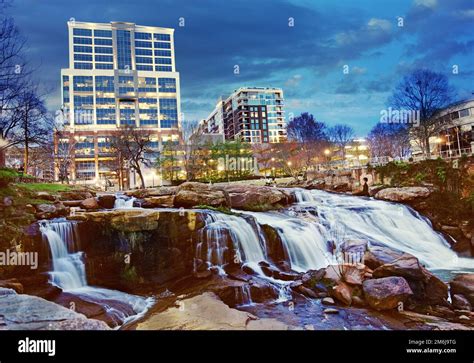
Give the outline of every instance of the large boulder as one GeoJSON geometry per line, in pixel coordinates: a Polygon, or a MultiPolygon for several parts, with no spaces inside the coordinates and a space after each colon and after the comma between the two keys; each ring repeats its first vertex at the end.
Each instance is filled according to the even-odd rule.
{"type": "Polygon", "coordinates": [[[37,219],[46,219],[66,216],[69,212],[69,208],[65,206],[61,203],[55,203],[54,205],[52,204],[39,204],[34,206],[36,213],[35,215],[37,219]]]}
{"type": "Polygon", "coordinates": [[[109,194],[105,194],[97,197],[97,201],[100,207],[106,209],[110,209],[114,208],[115,201],[116,199],[115,195],[109,194]]]}
{"type": "Polygon", "coordinates": [[[371,246],[369,250],[365,252],[364,259],[364,264],[370,268],[375,269],[383,264],[390,263],[397,259],[403,255],[403,253],[394,250],[387,247],[375,246],[371,246]]]}
{"type": "Polygon", "coordinates": [[[87,191],[82,191],[79,190],[75,191],[68,191],[60,192],[59,195],[59,199],[63,201],[68,200],[83,200],[88,198],[92,198],[94,196],[91,192],[87,191]]]}
{"type": "Polygon", "coordinates": [[[452,295],[456,294],[460,294],[464,296],[469,302],[474,307],[474,274],[470,273],[471,274],[462,274],[458,275],[449,283],[450,289],[452,295]]]}
{"type": "Polygon", "coordinates": [[[414,294],[413,299],[414,297],[415,302],[428,305],[445,305],[448,297],[448,286],[424,267],[421,264],[417,258],[409,254],[403,254],[402,256],[390,263],[385,264],[377,268],[373,272],[373,277],[376,278],[391,276],[397,276],[404,277],[408,282],[414,294]]]}
{"type": "Polygon", "coordinates": [[[364,281],[363,286],[363,290],[366,301],[373,309],[380,310],[388,310],[396,308],[400,302],[404,303],[413,293],[406,280],[402,277],[384,277],[386,278],[372,279],[364,281]]]}
{"type": "Polygon", "coordinates": [[[231,207],[237,209],[253,211],[263,211],[282,207],[293,202],[293,196],[284,190],[271,187],[246,185],[238,184],[224,186],[224,189],[229,195],[231,207]]]}
{"type": "Polygon", "coordinates": [[[472,308],[471,304],[470,303],[464,296],[465,295],[458,294],[454,294],[452,297],[452,306],[456,309],[462,310],[466,310],[470,311],[472,308]]]}
{"type": "Polygon", "coordinates": [[[177,191],[179,187],[177,186],[162,186],[162,187],[142,189],[139,189],[127,191],[124,194],[130,197],[133,197],[141,199],[149,197],[157,196],[172,195],[176,194],[177,191]]]}
{"type": "Polygon", "coordinates": [[[81,202],[80,206],[82,209],[91,210],[98,209],[100,208],[99,204],[95,198],[93,197],[85,199],[81,202]]]}
{"type": "Polygon", "coordinates": [[[50,194],[50,193],[43,191],[41,191],[36,193],[36,198],[38,199],[50,201],[54,201],[58,198],[55,196],[50,194]]]}
{"type": "Polygon", "coordinates": [[[35,330],[42,329],[53,330],[57,329],[66,330],[108,330],[109,328],[104,322],[96,320],[88,319],[83,315],[54,303],[38,297],[21,294],[17,294],[12,290],[0,288],[0,312],[7,329],[22,330],[35,330]],[[2,293],[3,289],[8,291],[2,293]]]}
{"type": "Polygon", "coordinates": [[[177,207],[191,208],[196,206],[203,205],[214,207],[228,206],[228,202],[225,193],[221,190],[216,189],[209,185],[195,182],[186,182],[179,186],[174,201],[174,206],[177,207]]]}
{"type": "Polygon", "coordinates": [[[161,196],[155,196],[144,198],[144,200],[141,206],[144,208],[152,208],[169,207],[173,207],[174,203],[174,200],[175,196],[173,195],[163,195],[161,196]]]}
{"type": "Polygon", "coordinates": [[[350,306],[352,302],[352,289],[349,285],[344,282],[340,281],[339,283],[330,290],[329,291],[331,296],[337,300],[338,301],[345,305],[350,306]]]}
{"type": "Polygon", "coordinates": [[[383,189],[379,191],[375,194],[375,198],[389,201],[400,202],[406,202],[413,201],[417,199],[423,199],[428,197],[431,193],[430,189],[423,187],[400,187],[396,188],[389,188],[383,189]]]}
{"type": "Polygon", "coordinates": [[[164,186],[158,188],[148,189],[148,191],[147,196],[150,197],[162,196],[169,195],[173,195],[177,193],[178,187],[176,186],[164,186]]]}

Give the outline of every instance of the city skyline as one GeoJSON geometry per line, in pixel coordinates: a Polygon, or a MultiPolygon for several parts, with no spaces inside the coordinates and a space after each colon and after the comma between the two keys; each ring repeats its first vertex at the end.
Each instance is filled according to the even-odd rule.
{"type": "Polygon", "coordinates": [[[285,93],[287,118],[308,111],[329,125],[345,123],[353,127],[358,135],[365,135],[378,120],[391,92],[406,71],[426,67],[447,75],[451,84],[458,92],[458,100],[472,97],[473,51],[474,39],[466,25],[474,20],[474,13],[468,1],[445,2],[433,0],[423,0],[396,2],[392,1],[372,5],[361,10],[354,1],[336,5],[324,2],[315,5],[308,1],[291,1],[269,2],[228,4],[208,0],[205,6],[214,12],[201,12],[200,7],[188,1],[171,2],[167,1],[153,2],[143,1],[133,5],[119,1],[111,5],[82,1],[80,5],[52,1],[47,4],[40,4],[33,1],[13,2],[10,11],[27,41],[28,53],[33,65],[41,68],[40,80],[51,92],[48,97],[48,105],[52,112],[61,105],[59,71],[67,65],[67,21],[73,18],[78,21],[95,22],[126,21],[145,25],[175,28],[176,62],[181,74],[182,106],[185,121],[204,119],[213,110],[217,98],[238,88],[247,86],[280,87],[285,93]],[[31,22],[31,14],[43,20],[40,24],[31,22]],[[455,65],[458,73],[453,73],[455,65]]]}

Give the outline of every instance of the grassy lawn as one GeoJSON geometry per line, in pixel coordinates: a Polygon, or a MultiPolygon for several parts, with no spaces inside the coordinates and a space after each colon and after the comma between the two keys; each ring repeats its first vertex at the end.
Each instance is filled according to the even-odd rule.
{"type": "Polygon", "coordinates": [[[41,191],[54,193],[57,192],[69,191],[74,189],[74,187],[70,185],[63,184],[43,183],[16,183],[15,185],[26,190],[34,192],[39,192],[41,191]]]}

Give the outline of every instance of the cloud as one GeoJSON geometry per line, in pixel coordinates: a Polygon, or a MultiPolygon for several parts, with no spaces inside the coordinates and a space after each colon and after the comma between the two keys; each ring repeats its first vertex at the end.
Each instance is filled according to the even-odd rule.
{"type": "MultiPolygon", "coordinates": [[[[206,116],[212,111],[219,96],[227,95],[240,86],[264,86],[283,87],[288,112],[312,111],[316,116],[321,115],[329,122],[344,122],[340,115],[350,113],[361,131],[366,127],[362,117],[368,117],[367,109],[383,107],[387,92],[406,71],[419,67],[427,67],[439,71],[448,71],[453,63],[459,64],[461,73],[474,70],[472,51],[474,36],[468,21],[473,18],[472,0],[431,1],[414,1],[407,5],[390,2],[382,4],[362,0],[356,3],[340,5],[335,2],[322,4],[307,0],[261,0],[256,7],[255,0],[241,0],[234,2],[215,0],[182,0],[178,3],[172,0],[115,0],[111,3],[88,0],[67,3],[62,0],[49,0],[44,4],[34,0],[16,0],[11,10],[22,32],[27,38],[31,62],[42,67],[38,75],[44,85],[53,88],[47,103],[54,108],[59,106],[60,69],[68,66],[67,21],[71,16],[80,21],[104,22],[124,21],[175,28],[176,65],[181,75],[182,110],[187,119],[198,119],[206,116]],[[396,19],[399,15],[404,17],[404,28],[397,27],[396,19]],[[350,74],[341,78],[344,64],[350,65],[350,74]],[[185,27],[179,27],[177,21],[181,17],[185,19],[185,27]],[[295,18],[295,27],[288,26],[289,17],[295,18]],[[233,68],[238,63],[241,72],[236,76],[233,68]]],[[[472,79],[464,75],[452,80],[464,95],[472,86],[472,79]]]]}

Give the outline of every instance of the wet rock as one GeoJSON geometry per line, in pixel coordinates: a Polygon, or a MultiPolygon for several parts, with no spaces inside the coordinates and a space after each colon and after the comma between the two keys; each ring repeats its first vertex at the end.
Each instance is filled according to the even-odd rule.
{"type": "Polygon", "coordinates": [[[250,275],[257,275],[256,271],[251,267],[247,265],[243,265],[242,268],[242,270],[246,273],[250,275]]]}
{"type": "Polygon", "coordinates": [[[183,301],[183,306],[189,307],[183,310],[178,307],[172,307],[162,312],[155,313],[140,322],[137,327],[138,330],[256,330],[280,330],[295,329],[295,327],[289,326],[274,319],[263,318],[259,319],[255,316],[247,312],[241,311],[231,308],[223,302],[213,292],[207,292],[190,298],[183,301]]]}
{"type": "Polygon", "coordinates": [[[115,195],[109,194],[105,194],[97,197],[97,201],[100,207],[106,209],[110,209],[114,208],[115,201],[116,199],[115,195]]]}
{"type": "Polygon", "coordinates": [[[333,298],[329,297],[326,297],[322,299],[322,303],[326,305],[335,305],[335,302],[333,298]]]}
{"type": "Polygon", "coordinates": [[[413,293],[406,280],[402,277],[383,277],[385,278],[373,279],[364,281],[363,288],[364,295],[367,302],[373,309],[380,310],[387,310],[396,308],[400,302],[404,303],[413,293]]]}
{"type": "Polygon", "coordinates": [[[16,293],[21,294],[22,294],[24,290],[23,285],[15,278],[11,278],[13,279],[4,280],[0,280],[0,288],[6,288],[14,290],[16,293]]]}
{"type": "Polygon", "coordinates": [[[200,205],[205,205],[215,207],[228,206],[226,196],[222,190],[216,190],[211,186],[206,184],[193,182],[187,182],[179,185],[174,201],[174,206],[177,207],[191,208],[200,205]]]}
{"type": "Polygon", "coordinates": [[[156,196],[144,198],[142,205],[143,208],[154,208],[169,207],[173,207],[174,203],[174,199],[176,197],[173,195],[165,195],[161,196],[156,196]]]}
{"type": "Polygon", "coordinates": [[[327,308],[322,311],[326,314],[338,314],[339,312],[340,311],[334,308],[327,308]]]}
{"type": "Polygon", "coordinates": [[[337,285],[332,288],[334,289],[329,290],[330,295],[338,301],[345,305],[350,306],[352,302],[352,291],[349,285],[341,281],[337,284],[337,285]]]}
{"type": "Polygon", "coordinates": [[[410,285],[411,289],[414,294],[412,298],[421,304],[428,305],[446,304],[448,293],[448,286],[424,267],[421,264],[417,258],[409,254],[405,254],[391,263],[385,264],[379,267],[373,271],[373,277],[375,278],[391,276],[397,276],[404,277],[410,285]]]}
{"type": "Polygon", "coordinates": [[[389,187],[382,185],[376,185],[374,186],[369,186],[369,194],[372,198],[373,197],[380,191],[389,187]]]}
{"type": "Polygon", "coordinates": [[[342,267],[343,269],[342,265],[330,265],[324,269],[324,274],[321,280],[322,283],[328,287],[332,287],[337,285],[341,280],[343,272],[342,267]]]}
{"type": "MultiPolygon", "coordinates": [[[[341,247],[341,252],[346,253],[351,253],[351,254],[363,256],[365,252],[367,249],[367,241],[365,240],[348,240],[344,242],[343,243],[341,247]]],[[[363,261],[358,261],[361,262],[363,261]]]]}
{"type": "Polygon", "coordinates": [[[299,285],[295,290],[300,293],[308,297],[313,298],[317,298],[319,297],[317,293],[310,289],[302,285],[299,285]]]}
{"type": "Polygon", "coordinates": [[[322,268],[318,270],[310,270],[303,274],[302,279],[302,284],[309,288],[314,288],[317,283],[325,276],[325,272],[326,272],[325,268],[322,268]]]}
{"type": "Polygon", "coordinates": [[[452,304],[455,309],[462,310],[466,310],[471,311],[472,307],[470,303],[463,295],[459,294],[454,294],[452,297],[452,304]]]}
{"type": "Polygon", "coordinates": [[[229,195],[231,208],[253,211],[264,211],[282,207],[292,202],[292,196],[288,193],[276,188],[270,187],[247,185],[234,184],[234,185],[225,186],[224,189],[229,195]]]}
{"type": "Polygon", "coordinates": [[[271,300],[278,298],[279,293],[275,287],[269,283],[261,281],[252,281],[250,285],[250,291],[253,301],[259,303],[271,300]]]}
{"type": "Polygon", "coordinates": [[[406,202],[413,201],[419,199],[427,198],[431,193],[430,189],[423,187],[402,187],[398,188],[389,188],[383,189],[376,193],[375,198],[389,201],[400,202],[406,202]]]}
{"type": "Polygon", "coordinates": [[[365,300],[359,296],[352,296],[352,305],[354,306],[361,307],[366,306],[365,300]]]}
{"type": "Polygon", "coordinates": [[[280,261],[276,263],[276,265],[281,271],[286,272],[291,272],[291,268],[290,264],[286,261],[280,261]]]}
{"type": "Polygon", "coordinates": [[[88,198],[83,200],[80,205],[80,207],[87,210],[91,210],[98,209],[100,208],[99,204],[95,198],[93,196],[92,198],[88,198]]]}
{"type": "Polygon", "coordinates": [[[450,282],[451,294],[459,294],[464,296],[469,302],[473,307],[474,303],[474,274],[459,274],[450,282]]]}
{"type": "Polygon", "coordinates": [[[352,285],[362,285],[363,281],[364,281],[367,270],[366,266],[361,264],[357,264],[359,265],[344,265],[343,268],[343,280],[349,284],[352,285]]]}
{"type": "Polygon", "coordinates": [[[299,278],[299,275],[294,273],[289,273],[276,270],[275,270],[273,274],[273,276],[276,280],[277,279],[285,281],[290,281],[295,280],[299,278]]]}
{"type": "Polygon", "coordinates": [[[109,329],[105,323],[95,320],[91,321],[81,314],[75,312],[60,305],[35,296],[11,294],[0,295],[0,310],[6,324],[6,329],[23,330],[55,329],[59,326],[64,329],[71,329],[72,325],[74,330],[89,329],[105,330],[109,329]]]}
{"type": "Polygon", "coordinates": [[[375,246],[371,246],[364,256],[364,264],[373,270],[382,265],[388,263],[392,262],[403,255],[403,253],[399,252],[387,247],[375,246]]]}

